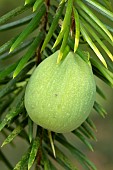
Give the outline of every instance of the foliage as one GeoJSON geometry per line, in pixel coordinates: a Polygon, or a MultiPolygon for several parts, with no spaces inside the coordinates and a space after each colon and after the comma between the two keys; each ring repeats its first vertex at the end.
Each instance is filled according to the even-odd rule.
{"type": "MultiPolygon", "coordinates": [[[[60,145],[67,149],[84,168],[85,169],[89,169],[96,170],[96,168],[92,162],[77,148],[70,143],[64,134],[48,133],[47,130],[37,126],[36,132],[34,135],[34,124],[28,116],[24,107],[24,101],[23,103],[25,88],[33,68],[59,48],[60,51],[57,62],[59,63],[63,56],[67,54],[71,49],[82,57],[81,58],[87,62],[90,61],[92,66],[94,75],[113,88],[113,57],[109,47],[113,45],[113,38],[112,36],[113,28],[106,24],[102,18],[102,16],[108,20],[113,21],[113,14],[110,0],[52,0],[25,0],[25,4],[9,12],[0,18],[0,31],[6,31],[10,29],[16,28],[22,25],[26,25],[21,33],[11,39],[0,47],[0,61],[4,62],[7,61],[17,54],[24,50],[23,55],[18,59],[10,64],[9,62],[6,67],[0,70],[0,131],[5,136],[7,129],[10,133],[2,144],[2,148],[5,145],[10,144],[14,138],[18,135],[29,143],[29,148],[18,163],[13,167],[7,159],[5,154],[1,149],[0,154],[0,159],[5,162],[9,169],[19,170],[22,169],[30,169],[36,161],[36,167],[40,169],[51,170],[57,169],[53,162],[56,162],[66,169],[78,170],[78,169],[71,161],[68,155],[65,155],[60,145]],[[16,16],[24,12],[29,9],[32,9],[31,13],[23,18],[11,22],[10,20],[16,16]],[[89,51],[85,51],[81,48],[81,44],[87,45],[93,50],[94,54],[91,57],[89,51]],[[99,19],[98,15],[99,13],[101,17],[99,19]],[[106,46],[105,42],[110,44],[106,46]],[[31,34],[34,32],[35,30],[35,34],[31,34]]],[[[74,136],[78,137],[92,152],[94,150],[89,142],[89,139],[97,140],[93,132],[97,129],[89,116],[86,121],[77,129],[72,132],[74,136]]],[[[106,117],[106,112],[100,104],[95,100],[94,108],[102,117],[106,117]]],[[[101,97],[105,99],[105,95],[101,89],[97,84],[97,92],[101,97]]]]}

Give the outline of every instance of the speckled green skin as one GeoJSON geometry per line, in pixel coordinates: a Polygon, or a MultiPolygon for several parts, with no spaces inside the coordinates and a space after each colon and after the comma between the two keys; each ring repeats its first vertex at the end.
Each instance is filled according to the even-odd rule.
{"type": "Polygon", "coordinates": [[[60,133],[69,132],[75,129],[83,123],[88,116],[93,106],[95,98],[96,87],[92,71],[90,66],[80,57],[72,52],[70,52],[64,60],[60,64],[56,64],[57,59],[58,55],[58,51],[52,55],[48,58],[43,61],[35,70],[32,75],[28,83],[25,94],[25,106],[28,113],[31,119],[37,124],[49,130],[60,133]]]}

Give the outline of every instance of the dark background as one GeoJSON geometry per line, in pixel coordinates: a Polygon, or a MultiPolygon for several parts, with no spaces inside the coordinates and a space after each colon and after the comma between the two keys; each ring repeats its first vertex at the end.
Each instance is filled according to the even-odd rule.
{"type": "MultiPolygon", "coordinates": [[[[113,89],[112,89],[100,80],[97,78],[95,78],[97,84],[99,85],[106,95],[107,100],[104,100],[97,95],[97,99],[99,103],[103,105],[106,110],[107,110],[108,114],[104,120],[101,116],[99,116],[93,109],[91,115],[97,128],[96,137],[97,135],[97,142],[92,141],[93,149],[94,147],[94,152],[88,151],[88,150],[78,139],[74,140],[72,136],[69,135],[70,140],[72,140],[74,144],[86,154],[96,165],[99,170],[113,170],[113,89]]],[[[15,146],[12,146],[8,145],[2,148],[2,150],[13,165],[15,165],[18,160],[19,162],[19,160],[28,147],[27,143],[19,138],[18,136],[14,141],[15,146]]],[[[19,5],[23,4],[25,2],[22,0],[17,1],[11,0],[0,0],[0,16],[1,16],[12,9],[13,9],[19,5]]],[[[0,32],[0,45],[1,45],[19,32],[23,29],[23,26],[16,29],[13,29],[6,32],[0,32]]],[[[8,170],[8,169],[4,164],[3,162],[0,162],[0,169],[3,170],[8,170]]],[[[0,136],[0,146],[3,141],[5,137],[1,136],[0,136]]],[[[0,66],[1,68],[5,66],[4,63],[0,62],[0,66]]],[[[14,58],[13,56],[13,61],[16,60],[16,57],[20,57],[19,56],[15,56],[14,58]]],[[[111,47],[111,51],[113,54],[113,50],[111,47]]],[[[23,15],[19,15],[20,18],[23,15]]],[[[10,63],[12,59],[8,61],[10,63]]],[[[79,170],[82,170],[81,166],[79,170]]],[[[17,16],[15,19],[18,18],[17,16]]],[[[26,14],[27,13],[23,14],[26,15],[26,14]]],[[[87,47],[82,47],[85,48],[87,47]]]]}

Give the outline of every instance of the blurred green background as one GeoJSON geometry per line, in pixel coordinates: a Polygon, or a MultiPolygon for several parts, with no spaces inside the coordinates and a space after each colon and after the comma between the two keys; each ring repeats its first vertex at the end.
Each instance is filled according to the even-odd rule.
{"type": "MultiPolygon", "coordinates": [[[[99,170],[113,170],[113,89],[112,89],[100,80],[97,78],[95,78],[96,81],[98,85],[99,85],[106,95],[107,100],[105,100],[101,99],[97,94],[97,98],[100,104],[102,104],[106,110],[107,110],[108,114],[105,119],[99,116],[96,112],[92,111],[92,116],[95,124],[97,128],[96,137],[97,135],[97,142],[92,141],[93,149],[94,147],[94,152],[88,151],[88,149],[77,139],[73,139],[73,136],[69,135],[70,140],[90,158],[96,165],[99,170]]],[[[22,155],[26,150],[28,146],[26,142],[17,137],[14,141],[15,146],[10,146],[8,145],[2,148],[2,150],[12,164],[12,165],[16,165],[17,160],[18,162],[22,155]]],[[[13,0],[0,0],[0,16],[1,16],[19,5],[24,4],[24,0],[15,1],[13,0]]],[[[12,29],[8,31],[0,32],[0,45],[1,45],[19,32],[23,29],[23,26],[16,29],[12,29]]],[[[0,161],[0,170],[8,170],[4,163],[0,161]]],[[[3,141],[5,137],[1,136],[0,136],[0,146],[3,141]]],[[[6,64],[8,63],[2,62],[0,64],[1,69],[6,64]]],[[[16,56],[10,59],[13,61],[19,56],[16,56]]],[[[113,54],[113,50],[111,47],[111,51],[113,54]]],[[[23,15],[19,15],[20,18],[23,15]]],[[[82,170],[82,167],[80,167],[80,170],[82,170]]],[[[17,18],[19,17],[15,17],[15,19],[17,18]]],[[[23,14],[26,15],[26,14],[27,13],[23,14]]],[[[112,26],[113,28],[113,23],[112,26]]],[[[8,61],[11,62],[10,60],[8,61]]]]}

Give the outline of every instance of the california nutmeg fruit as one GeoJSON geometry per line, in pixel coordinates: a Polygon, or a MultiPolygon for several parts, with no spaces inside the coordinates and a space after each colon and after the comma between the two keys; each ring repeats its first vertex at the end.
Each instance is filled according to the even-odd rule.
{"type": "Polygon", "coordinates": [[[81,125],[89,115],[93,106],[95,98],[96,91],[96,87],[92,70],[91,66],[86,63],[82,58],[73,52],[69,52],[67,56],[58,64],[56,64],[57,59],[59,51],[57,51],[49,57],[42,62],[34,71],[27,85],[25,95],[25,106],[29,116],[35,123],[41,126],[46,129],[59,133],[64,133],[72,131],[81,125]]]}

